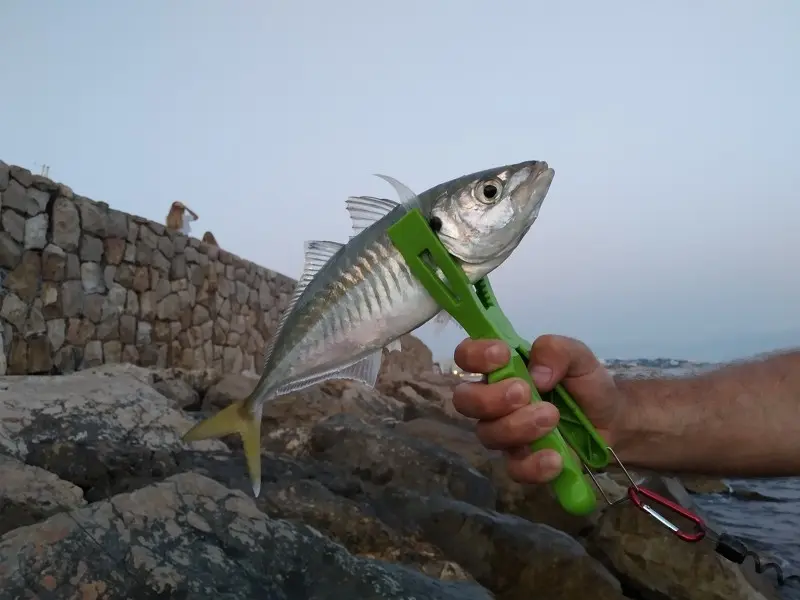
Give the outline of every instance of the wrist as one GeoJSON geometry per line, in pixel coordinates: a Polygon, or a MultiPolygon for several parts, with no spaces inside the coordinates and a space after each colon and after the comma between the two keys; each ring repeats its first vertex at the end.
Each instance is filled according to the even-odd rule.
{"type": "Polygon", "coordinates": [[[666,434],[666,426],[664,416],[654,401],[656,394],[654,389],[650,389],[655,382],[646,380],[616,379],[615,383],[620,395],[620,409],[611,430],[611,435],[614,451],[623,463],[643,466],[654,445],[659,446],[666,434]]]}

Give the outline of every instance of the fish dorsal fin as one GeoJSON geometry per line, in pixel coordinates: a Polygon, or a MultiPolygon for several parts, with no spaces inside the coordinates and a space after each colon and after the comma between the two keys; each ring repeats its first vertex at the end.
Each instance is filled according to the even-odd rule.
{"type": "Polygon", "coordinates": [[[353,228],[352,237],[354,237],[385,216],[400,204],[391,200],[368,196],[349,197],[346,201],[346,207],[350,215],[353,228]]]}
{"type": "Polygon", "coordinates": [[[376,176],[388,182],[394,188],[400,199],[400,202],[410,207],[418,207],[418,196],[409,188],[404,184],[389,176],[380,174],[376,174],[376,176]]]}
{"type": "Polygon", "coordinates": [[[303,271],[295,286],[293,294],[289,301],[280,318],[275,331],[271,338],[264,355],[265,367],[274,349],[278,337],[304,290],[322,268],[344,245],[338,242],[313,240],[305,242],[305,255],[303,271]]]}
{"type": "Polygon", "coordinates": [[[304,253],[305,259],[303,273],[301,278],[309,276],[309,280],[314,277],[317,272],[345,245],[340,243],[331,241],[318,241],[306,241],[304,253]]]}

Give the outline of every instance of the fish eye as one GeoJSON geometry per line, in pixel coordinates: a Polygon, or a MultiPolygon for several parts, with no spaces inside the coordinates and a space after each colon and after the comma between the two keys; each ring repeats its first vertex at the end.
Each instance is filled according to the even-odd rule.
{"type": "Polygon", "coordinates": [[[495,179],[479,183],[476,189],[476,196],[478,200],[486,204],[492,204],[498,201],[502,193],[502,183],[495,179]]]}

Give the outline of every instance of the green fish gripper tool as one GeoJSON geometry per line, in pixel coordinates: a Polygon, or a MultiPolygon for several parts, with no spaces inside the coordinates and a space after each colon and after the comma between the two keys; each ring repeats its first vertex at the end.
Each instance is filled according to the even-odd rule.
{"type": "Polygon", "coordinates": [[[534,385],[528,370],[530,343],[518,334],[500,308],[487,278],[480,280],[473,285],[433,231],[418,208],[413,208],[388,230],[389,237],[408,265],[410,270],[442,308],[450,314],[466,331],[472,339],[497,339],[505,341],[511,348],[512,355],[509,364],[488,375],[489,384],[517,376],[530,384],[532,402],[549,401],[561,412],[558,428],[530,445],[533,451],[548,449],[555,450],[563,458],[563,471],[550,484],[559,502],[566,512],[575,515],[587,515],[596,508],[597,498],[591,483],[584,475],[581,463],[591,469],[603,469],[609,462],[608,446],[575,402],[560,384],[542,397],[534,385]]]}

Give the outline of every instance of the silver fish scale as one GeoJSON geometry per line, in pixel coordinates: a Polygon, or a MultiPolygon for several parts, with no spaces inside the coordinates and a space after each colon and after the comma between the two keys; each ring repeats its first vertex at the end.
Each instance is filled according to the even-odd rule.
{"type": "MultiPolygon", "coordinates": [[[[379,325],[384,316],[390,314],[399,302],[407,297],[405,286],[401,284],[401,275],[408,270],[398,253],[377,241],[346,265],[337,281],[333,284],[340,295],[337,301],[332,305],[327,305],[324,299],[318,300],[323,316],[319,324],[324,334],[320,345],[326,347],[331,344],[340,344],[370,325],[379,325]]],[[[403,283],[408,284],[410,279],[403,277],[403,283]]]]}
{"type": "Polygon", "coordinates": [[[526,161],[463,176],[438,185],[417,196],[397,181],[385,177],[397,190],[403,203],[391,208],[393,202],[374,198],[355,198],[348,206],[354,226],[354,235],[345,246],[323,241],[310,242],[306,258],[307,266],[301,278],[306,287],[300,287],[280,327],[265,363],[261,378],[252,397],[255,403],[341,375],[371,381],[375,374],[377,353],[391,342],[424,324],[442,310],[412,274],[388,236],[387,230],[404,216],[412,206],[429,219],[437,206],[442,215],[449,215],[469,233],[461,239],[442,230],[440,234],[459,247],[450,251],[455,256],[467,251],[476,261],[464,261],[463,270],[471,282],[483,277],[503,262],[532,224],[552,178],[553,171],[542,161],[526,161]],[[516,185],[503,200],[509,204],[509,208],[498,212],[496,217],[488,217],[474,197],[474,184],[496,177],[516,185]],[[487,236],[483,230],[497,224],[495,234],[506,231],[511,225],[503,218],[512,209],[521,216],[517,227],[511,229],[517,239],[504,235],[487,236]],[[477,253],[469,238],[474,235],[489,237],[477,253]],[[543,175],[542,186],[538,189],[535,184],[543,175]],[[485,216],[488,221],[477,224],[485,216]]]}
{"type": "Polygon", "coordinates": [[[405,262],[384,231],[365,238],[361,251],[337,254],[322,270],[328,270],[323,281],[303,293],[295,310],[279,333],[280,338],[266,366],[270,372],[263,382],[265,392],[306,377],[336,367],[340,356],[351,357],[380,349],[394,339],[416,328],[421,320],[428,320],[437,313],[439,308],[413,276],[405,262]]]}

